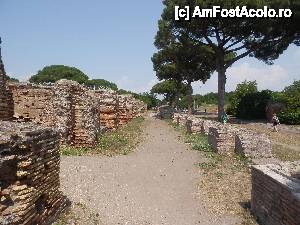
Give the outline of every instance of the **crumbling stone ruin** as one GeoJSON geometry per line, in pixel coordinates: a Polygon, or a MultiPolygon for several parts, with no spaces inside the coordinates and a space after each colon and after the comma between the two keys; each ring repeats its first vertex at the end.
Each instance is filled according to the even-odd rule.
{"type": "Polygon", "coordinates": [[[211,146],[213,150],[220,154],[230,154],[234,153],[235,145],[235,135],[234,130],[227,126],[221,125],[220,125],[213,127],[209,127],[209,130],[208,141],[211,146]]]}
{"type": "MultiPolygon", "coordinates": [[[[1,51],[1,46],[0,49],[0,120],[5,120],[7,121],[12,119],[13,110],[11,100],[11,94],[7,88],[6,83],[7,85],[7,77],[5,72],[4,65],[2,60],[1,51]]],[[[0,43],[1,45],[1,41],[0,39],[0,43]]]]}
{"type": "Polygon", "coordinates": [[[296,162],[284,163],[279,164],[257,165],[252,167],[252,183],[251,206],[252,211],[264,225],[296,225],[300,224],[300,179],[294,174],[299,174],[300,170],[300,161],[296,162]]]}
{"type": "Polygon", "coordinates": [[[190,117],[187,121],[186,124],[187,128],[187,132],[190,133],[201,133],[202,129],[203,121],[203,119],[190,117]]]}
{"type": "Polygon", "coordinates": [[[119,124],[121,125],[125,125],[128,121],[128,116],[127,101],[127,97],[124,95],[118,95],[119,109],[119,124]]]}
{"type": "Polygon", "coordinates": [[[209,129],[210,127],[214,127],[217,126],[218,122],[210,120],[203,120],[201,128],[201,133],[208,135],[209,133],[209,129]]]}
{"type": "Polygon", "coordinates": [[[266,158],[271,158],[273,157],[272,152],[272,147],[270,139],[265,135],[263,134],[259,134],[252,131],[251,132],[245,129],[239,129],[235,136],[235,152],[241,154],[245,156],[253,159],[266,158]]]}
{"type": "Polygon", "coordinates": [[[98,99],[99,103],[99,109],[98,114],[100,122],[101,128],[103,130],[115,130],[118,128],[119,124],[119,100],[118,96],[115,92],[110,90],[103,89],[101,90],[97,90],[93,92],[95,96],[98,99]]]}
{"type": "Polygon", "coordinates": [[[7,112],[13,115],[14,120],[24,122],[28,121],[47,126],[56,128],[60,131],[61,137],[61,144],[70,145],[77,147],[93,147],[97,142],[100,130],[113,130],[117,129],[119,125],[124,125],[134,117],[141,115],[145,112],[147,106],[140,101],[135,99],[131,96],[118,96],[115,92],[108,90],[99,90],[93,91],[86,88],[74,81],[66,80],[60,80],[52,86],[46,86],[30,84],[15,84],[3,85],[3,91],[1,91],[0,96],[4,103],[14,110],[3,110],[2,118],[0,114],[0,120],[13,119],[7,116],[7,112]],[[10,92],[10,95],[5,94],[10,92]]]}
{"type": "Polygon", "coordinates": [[[49,128],[44,128],[31,123],[17,123],[0,121],[0,209],[1,215],[0,220],[0,224],[18,225],[21,224],[38,224],[43,225],[53,221],[58,215],[67,205],[67,200],[59,190],[60,184],[59,176],[60,166],[59,141],[59,134],[56,130],[49,128]]]}
{"type": "Polygon", "coordinates": [[[249,130],[243,128],[239,128],[235,125],[229,124],[224,125],[216,121],[208,120],[194,116],[188,116],[187,114],[179,113],[174,113],[173,119],[173,123],[179,124],[182,126],[186,126],[188,133],[200,133],[208,135],[209,142],[212,147],[216,152],[224,154],[236,152],[237,153],[244,155],[253,159],[265,159],[273,157],[272,153],[272,149],[271,142],[267,136],[263,134],[259,134],[249,130]]]}
{"type": "Polygon", "coordinates": [[[91,147],[95,145],[100,128],[99,121],[97,121],[98,111],[98,102],[93,96],[89,94],[88,90],[76,82],[68,80],[60,80],[53,85],[55,86],[45,86],[29,84],[10,84],[9,89],[12,94],[14,113],[14,119],[18,121],[29,121],[48,126],[57,128],[60,132],[61,136],[61,143],[67,145],[91,147]]]}

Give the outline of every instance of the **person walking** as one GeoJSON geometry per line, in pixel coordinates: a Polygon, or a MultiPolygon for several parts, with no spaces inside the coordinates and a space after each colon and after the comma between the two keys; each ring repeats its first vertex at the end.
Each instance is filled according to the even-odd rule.
{"type": "Polygon", "coordinates": [[[280,124],[279,119],[276,114],[277,113],[273,113],[272,122],[273,126],[273,130],[274,132],[278,132],[277,126],[280,124]]]}
{"type": "Polygon", "coordinates": [[[228,121],[228,114],[227,116],[226,112],[223,112],[222,116],[222,120],[223,124],[226,124],[228,121]]]}

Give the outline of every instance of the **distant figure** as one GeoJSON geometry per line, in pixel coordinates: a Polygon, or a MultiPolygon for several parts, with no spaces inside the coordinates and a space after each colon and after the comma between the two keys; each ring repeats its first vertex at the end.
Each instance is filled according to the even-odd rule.
{"type": "Polygon", "coordinates": [[[277,126],[280,124],[279,119],[276,114],[277,113],[273,113],[272,122],[273,126],[273,130],[274,132],[278,132],[277,126]]]}
{"type": "Polygon", "coordinates": [[[222,118],[221,117],[223,124],[226,124],[228,121],[228,116],[225,111],[224,113],[223,111],[222,118]]]}
{"type": "Polygon", "coordinates": [[[205,108],[204,112],[207,113],[207,109],[205,108]]]}

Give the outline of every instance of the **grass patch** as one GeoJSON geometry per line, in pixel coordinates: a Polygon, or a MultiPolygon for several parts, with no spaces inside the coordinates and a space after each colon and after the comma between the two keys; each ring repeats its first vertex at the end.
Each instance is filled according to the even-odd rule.
{"type": "Polygon", "coordinates": [[[115,131],[107,132],[100,136],[98,145],[94,148],[78,148],[67,146],[61,147],[60,151],[62,155],[69,156],[95,155],[100,154],[110,156],[121,154],[126,155],[133,151],[134,149],[140,142],[142,138],[142,127],[144,123],[144,117],[137,117],[132,120],[127,124],[121,127],[115,131]]]}
{"type": "Polygon", "coordinates": [[[58,219],[53,225],[78,225],[82,224],[99,225],[103,225],[99,218],[99,215],[92,212],[87,208],[84,204],[75,202],[77,203],[72,204],[70,208],[69,208],[63,213],[62,213],[58,219]]]}
{"type": "Polygon", "coordinates": [[[144,122],[144,118],[143,117],[139,117],[137,118],[136,118],[131,121],[126,125],[113,132],[109,132],[105,133],[100,137],[99,142],[98,149],[97,147],[96,151],[102,154],[112,156],[110,155],[121,154],[126,155],[134,150],[135,147],[140,143],[141,139],[141,135],[143,131],[142,126],[144,122]]]}
{"type": "Polygon", "coordinates": [[[204,198],[209,207],[209,211],[214,214],[231,214],[239,216],[242,220],[242,225],[256,225],[257,223],[254,217],[250,213],[248,205],[251,197],[251,176],[249,164],[250,160],[242,155],[234,155],[230,156],[220,155],[214,152],[208,143],[208,136],[201,134],[187,134],[185,128],[172,123],[173,127],[182,134],[183,140],[190,145],[193,150],[201,151],[204,157],[207,161],[199,163],[198,165],[201,171],[202,176],[198,187],[202,200],[204,198]]]}
{"type": "Polygon", "coordinates": [[[272,152],[276,158],[281,160],[282,161],[295,161],[300,160],[300,150],[296,150],[293,148],[285,145],[277,144],[273,144],[272,147],[272,152]]]}

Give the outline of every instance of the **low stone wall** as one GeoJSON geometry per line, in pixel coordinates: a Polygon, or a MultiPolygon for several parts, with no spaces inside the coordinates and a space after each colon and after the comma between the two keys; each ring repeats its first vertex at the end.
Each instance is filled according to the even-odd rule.
{"type": "Polygon", "coordinates": [[[208,141],[211,146],[213,150],[220,154],[230,154],[234,153],[235,145],[235,135],[234,130],[227,126],[221,125],[220,125],[213,127],[209,127],[208,141]]]}
{"type": "Polygon", "coordinates": [[[0,220],[0,224],[8,224],[12,225],[23,224],[36,224],[43,225],[53,221],[58,215],[67,205],[67,200],[62,194],[59,189],[60,185],[59,175],[60,167],[59,140],[59,133],[53,129],[45,128],[29,123],[17,123],[0,121],[0,191],[1,195],[0,204],[0,209],[1,215],[0,220]]]}
{"type": "Polygon", "coordinates": [[[218,121],[207,120],[203,120],[201,129],[201,133],[204,134],[208,135],[209,133],[209,128],[212,127],[216,127],[216,126],[221,123],[216,122],[218,121]]]}
{"type": "Polygon", "coordinates": [[[257,165],[252,167],[252,183],[251,206],[252,211],[264,225],[300,225],[300,179],[293,174],[299,174],[300,170],[300,160],[299,162],[263,165],[257,165]]]}
{"type": "Polygon", "coordinates": [[[199,118],[189,117],[187,120],[186,124],[187,128],[187,132],[190,133],[201,133],[202,128],[203,120],[199,118]]]}
{"type": "Polygon", "coordinates": [[[272,147],[270,139],[265,135],[263,134],[254,133],[253,131],[249,131],[245,129],[240,129],[237,133],[235,137],[235,152],[254,159],[265,158],[271,158],[273,157],[272,152],[272,147]]]}

